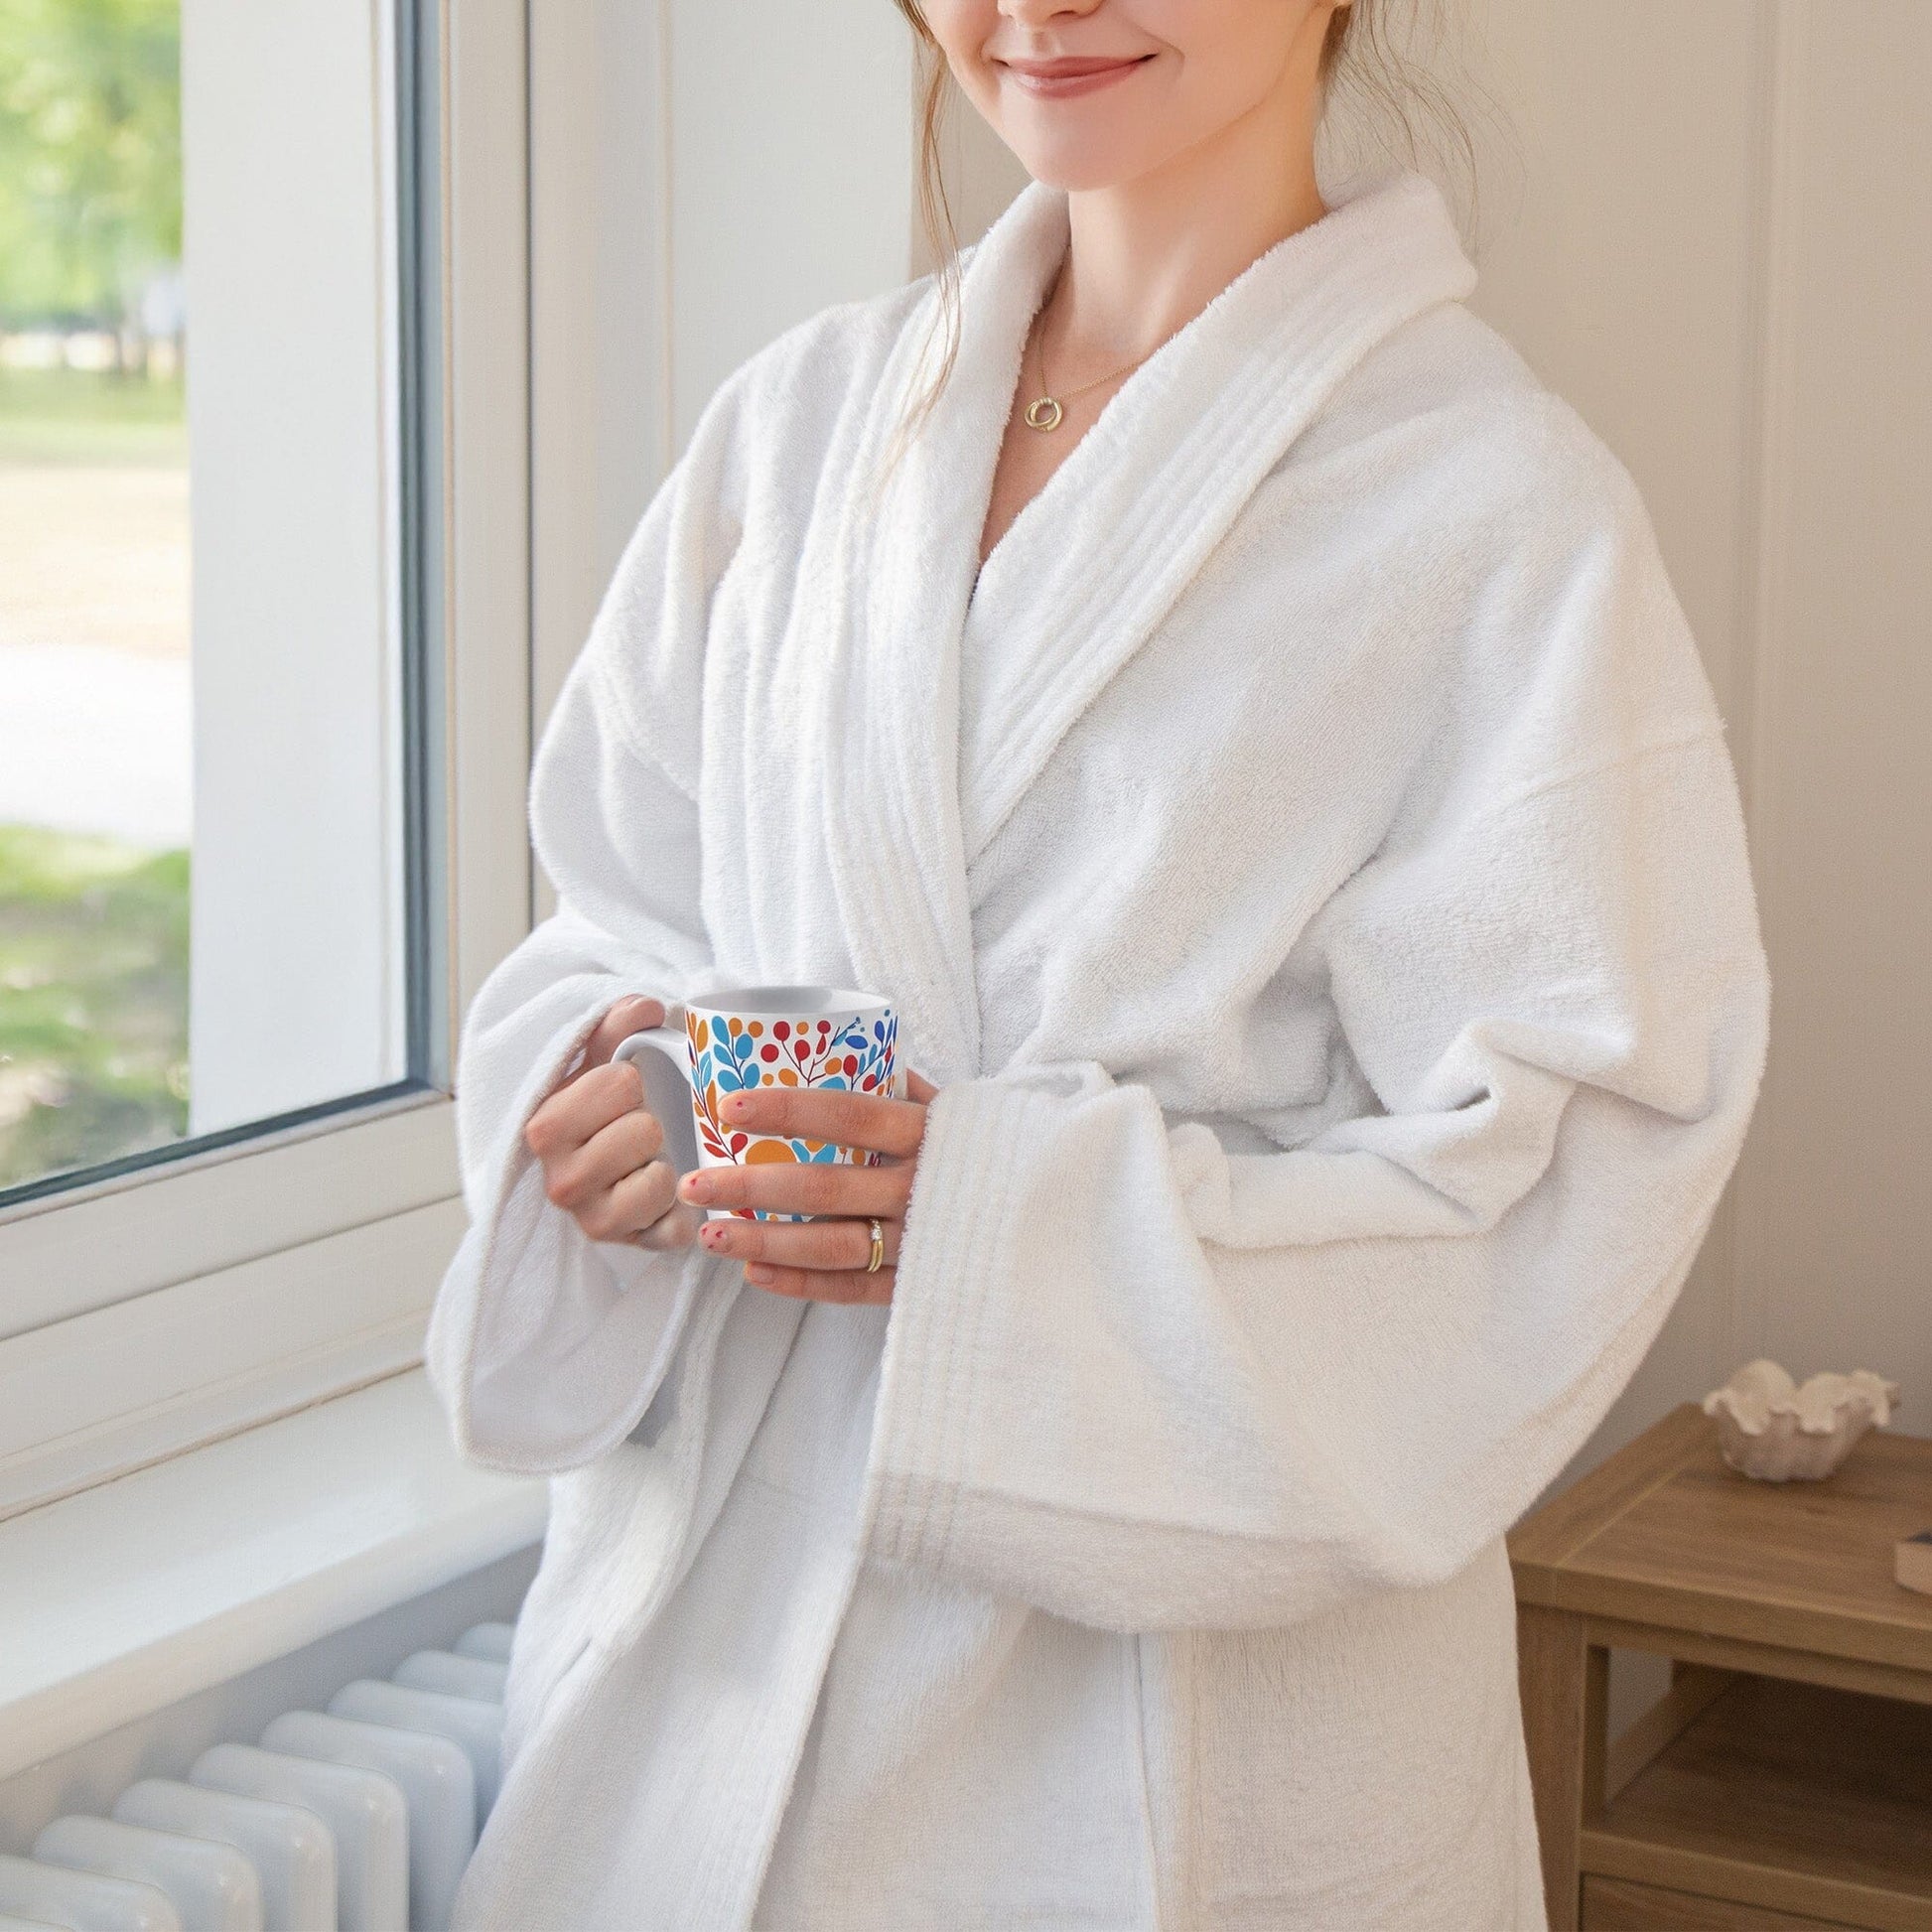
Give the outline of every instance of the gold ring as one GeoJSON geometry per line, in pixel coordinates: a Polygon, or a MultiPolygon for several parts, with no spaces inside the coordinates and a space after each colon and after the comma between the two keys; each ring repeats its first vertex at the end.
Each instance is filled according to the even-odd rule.
{"type": "Polygon", "coordinates": [[[882,1223],[879,1218],[871,1218],[869,1222],[871,1237],[870,1255],[865,1272],[871,1273],[878,1272],[884,1260],[885,1247],[882,1223]]]}

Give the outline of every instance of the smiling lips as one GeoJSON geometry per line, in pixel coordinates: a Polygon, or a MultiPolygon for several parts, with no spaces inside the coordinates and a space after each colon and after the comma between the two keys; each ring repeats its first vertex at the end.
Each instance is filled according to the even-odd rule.
{"type": "Polygon", "coordinates": [[[1009,60],[1001,63],[1016,83],[1035,97],[1054,99],[1081,96],[1111,85],[1137,69],[1150,56],[1112,59],[1072,57],[1038,61],[1009,60]]]}

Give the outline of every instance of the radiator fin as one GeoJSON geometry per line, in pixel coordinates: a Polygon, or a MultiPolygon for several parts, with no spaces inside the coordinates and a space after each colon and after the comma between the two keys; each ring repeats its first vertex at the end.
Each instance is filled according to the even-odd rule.
{"type": "Polygon", "coordinates": [[[504,1688],[514,1625],[490,1622],[466,1629],[445,1649],[416,1651],[386,1680],[360,1679],[338,1691],[327,1712],[293,1711],[272,1720],[256,1744],[222,1743],[203,1752],[182,1780],[145,1777],[120,1794],[109,1820],[71,1813],[42,1831],[30,1859],[0,1856],[0,1932],[42,1932],[49,1924],[88,1932],[447,1932],[458,1883],[500,1785],[504,1688]]]}

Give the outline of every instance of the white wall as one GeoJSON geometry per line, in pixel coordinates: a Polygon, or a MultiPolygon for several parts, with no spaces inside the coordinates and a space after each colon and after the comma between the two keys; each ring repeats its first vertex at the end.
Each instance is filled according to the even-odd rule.
{"type": "Polygon", "coordinates": [[[670,236],[666,214],[671,147],[664,111],[666,20],[653,2],[600,0],[580,7],[534,9],[530,20],[531,230],[532,611],[535,650],[533,725],[540,725],[577,650],[620,552],[671,458],[669,282],[670,236]]]}
{"type": "Polygon", "coordinates": [[[713,390],[732,369],[787,327],[830,304],[894,287],[911,274],[910,46],[903,22],[887,0],[815,0],[811,7],[772,8],[753,0],[587,0],[581,7],[532,9],[533,559],[536,625],[535,717],[543,719],[578,648],[623,541],[713,390]]]}
{"type": "Polygon", "coordinates": [[[1932,11],[1919,0],[1865,0],[1856,9],[1784,2],[1769,19],[1775,31],[1761,85],[1775,135],[1762,186],[1764,283],[1754,354],[1765,370],[1746,475],[1755,496],[1747,758],[1779,1023],[1765,1109],[1740,1186],[1740,1226],[1731,1319],[1737,1350],[1765,1348],[1807,1368],[1866,1362],[1903,1383],[1909,1430],[1932,1435],[1932,1217],[1926,1170],[1932,1147],[1932,790],[1927,781],[1926,732],[1932,721],[1932,11]]]}
{"type": "Polygon", "coordinates": [[[192,1132],[204,1132],[381,1084],[404,1073],[394,633],[389,573],[389,302],[385,109],[377,109],[386,7],[377,0],[184,0],[183,67],[192,522],[195,777],[191,983],[192,1132]]]}

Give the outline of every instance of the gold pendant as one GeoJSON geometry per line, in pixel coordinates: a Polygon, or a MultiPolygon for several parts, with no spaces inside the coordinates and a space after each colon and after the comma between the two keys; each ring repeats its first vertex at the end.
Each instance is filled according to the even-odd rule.
{"type": "Polygon", "coordinates": [[[1027,426],[1036,431],[1046,432],[1056,429],[1063,419],[1063,411],[1059,402],[1049,395],[1042,395],[1032,403],[1025,412],[1023,419],[1027,426]]]}

